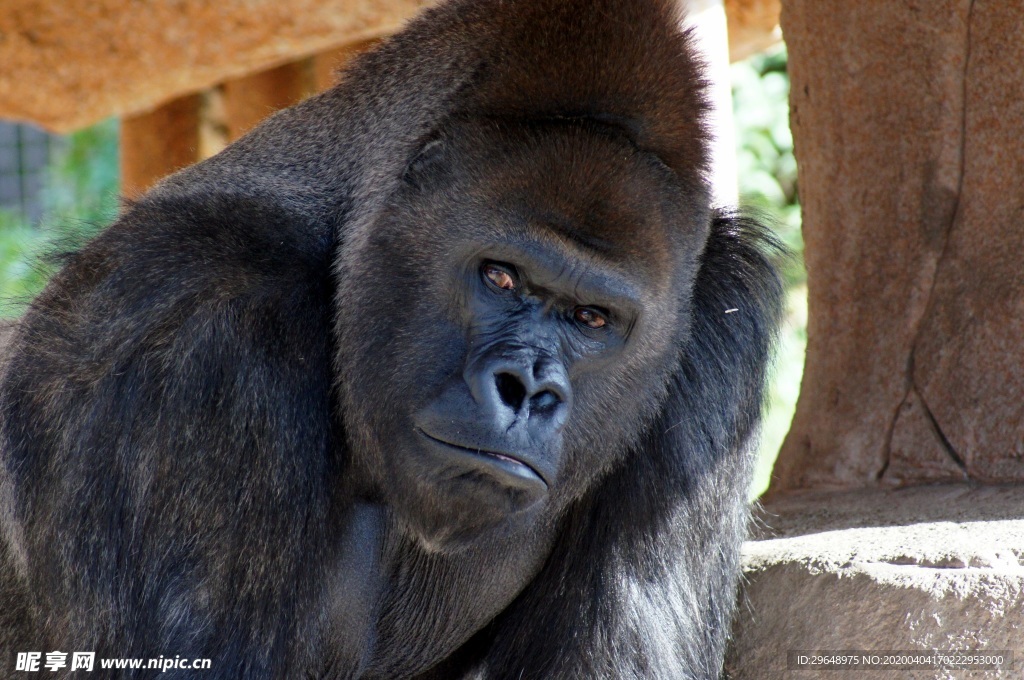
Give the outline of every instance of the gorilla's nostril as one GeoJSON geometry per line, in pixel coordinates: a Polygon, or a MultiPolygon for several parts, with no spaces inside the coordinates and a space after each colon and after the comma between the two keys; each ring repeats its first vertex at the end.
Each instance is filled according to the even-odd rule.
{"type": "Polygon", "coordinates": [[[501,372],[497,374],[495,378],[497,390],[502,402],[517,412],[522,408],[524,400],[526,396],[526,388],[518,377],[510,373],[501,372]]]}
{"type": "Polygon", "coordinates": [[[560,397],[554,392],[550,390],[544,390],[530,398],[531,413],[542,413],[549,412],[556,408],[562,401],[560,397]]]}

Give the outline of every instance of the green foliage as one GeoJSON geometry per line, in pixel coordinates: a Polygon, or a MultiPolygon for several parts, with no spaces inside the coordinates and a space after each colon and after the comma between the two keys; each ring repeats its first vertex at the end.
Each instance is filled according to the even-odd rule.
{"type": "Polygon", "coordinates": [[[755,472],[750,491],[751,498],[759,497],[768,487],[772,470],[781,447],[790,428],[799,394],[803,371],[806,346],[807,301],[806,286],[796,286],[787,292],[786,310],[773,367],[774,371],[768,392],[768,401],[762,428],[762,436],[755,466],[755,472]]]}
{"type": "Polygon", "coordinates": [[[745,204],[774,219],[780,237],[794,256],[781,264],[787,285],[787,308],[775,363],[775,373],[769,389],[767,410],[751,495],[755,498],[767,488],[776,456],[789,429],[798,396],[804,361],[807,312],[801,217],[797,187],[797,169],[789,123],[787,57],[784,47],[753,57],[732,67],[734,113],[737,134],[740,193],[745,204]]]}
{"type": "Polygon", "coordinates": [[[19,214],[0,211],[0,317],[15,317],[21,313],[28,302],[41,290],[52,271],[46,261],[45,254],[79,244],[93,235],[117,214],[119,189],[118,126],[117,120],[110,120],[69,135],[58,147],[48,169],[43,197],[44,217],[38,226],[28,224],[19,214]]]}
{"type": "Polygon", "coordinates": [[[46,279],[45,272],[32,264],[36,258],[32,255],[36,250],[36,244],[39,239],[39,232],[27,224],[20,215],[7,211],[0,211],[0,317],[17,316],[31,297],[42,288],[46,279]]]}
{"type": "Polygon", "coordinates": [[[787,56],[783,47],[733,65],[732,70],[734,113],[738,144],[737,154],[741,201],[775,218],[781,238],[796,257],[784,267],[787,283],[792,286],[805,282],[805,274],[802,263],[803,242],[800,229],[801,225],[797,188],[797,170],[792,136],[789,126],[787,56]]]}
{"type": "Polygon", "coordinates": [[[119,125],[115,118],[69,135],[67,146],[51,162],[45,199],[50,229],[70,236],[90,235],[100,226],[107,224],[115,217],[119,206],[120,171],[119,164],[119,125]]]}

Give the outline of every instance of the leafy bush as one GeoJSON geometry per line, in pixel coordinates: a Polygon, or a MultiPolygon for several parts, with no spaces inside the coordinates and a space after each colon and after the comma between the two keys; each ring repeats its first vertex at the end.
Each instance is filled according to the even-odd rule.
{"type": "Polygon", "coordinates": [[[782,263],[788,291],[786,316],[777,357],[756,471],[751,493],[755,498],[766,489],[778,451],[788,431],[796,405],[803,368],[806,339],[806,274],[803,264],[803,245],[797,185],[797,169],[789,123],[787,56],[784,47],[753,57],[732,67],[734,113],[738,144],[738,163],[740,190],[743,202],[774,219],[780,236],[794,256],[782,263]]]}

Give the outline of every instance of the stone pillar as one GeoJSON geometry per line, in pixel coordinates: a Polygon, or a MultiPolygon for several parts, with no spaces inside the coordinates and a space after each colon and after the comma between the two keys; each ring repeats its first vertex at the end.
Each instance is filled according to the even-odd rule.
{"type": "Polygon", "coordinates": [[[731,678],[861,677],[900,678],[1020,677],[1024,569],[1022,562],[1024,479],[1024,119],[1024,4],[967,0],[784,0],[782,24],[789,50],[791,117],[799,169],[809,291],[808,355],[797,416],[778,460],[757,535],[744,547],[744,582],[729,661],[731,678]],[[799,650],[883,652],[971,652],[1001,659],[998,666],[954,668],[930,662],[917,669],[871,665],[827,671],[795,668],[787,654],[799,650]]]}
{"type": "Polygon", "coordinates": [[[123,193],[128,198],[137,197],[161,178],[198,160],[201,98],[197,95],[187,95],[166,103],[152,111],[128,117],[122,121],[120,150],[123,193]]]}
{"type": "Polygon", "coordinates": [[[786,0],[781,21],[789,49],[792,124],[798,161],[809,286],[808,359],[795,421],[778,460],[770,494],[798,488],[857,487],[965,480],[1018,482],[1024,480],[1024,140],[1024,82],[1019,69],[1024,60],[1024,5],[964,0],[850,2],[846,0],[786,0]]]}

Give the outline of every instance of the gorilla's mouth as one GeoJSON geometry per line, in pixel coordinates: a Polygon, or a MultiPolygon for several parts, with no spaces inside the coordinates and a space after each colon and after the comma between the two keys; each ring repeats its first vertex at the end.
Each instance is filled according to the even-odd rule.
{"type": "Polygon", "coordinates": [[[472,462],[472,466],[476,467],[481,462],[502,472],[507,476],[514,478],[517,486],[525,483],[531,485],[540,484],[546,489],[549,485],[544,478],[534,467],[522,460],[508,453],[486,450],[478,448],[465,446],[441,439],[428,433],[420,428],[416,428],[417,432],[426,439],[448,450],[461,456],[471,456],[468,460],[472,462]]]}

